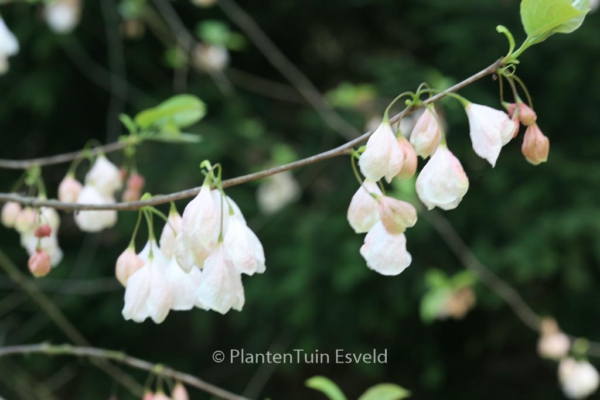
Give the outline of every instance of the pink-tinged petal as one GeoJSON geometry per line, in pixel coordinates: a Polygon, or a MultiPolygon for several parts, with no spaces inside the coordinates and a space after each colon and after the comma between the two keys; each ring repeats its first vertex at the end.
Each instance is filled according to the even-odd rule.
{"type": "Polygon", "coordinates": [[[379,220],[379,215],[378,202],[370,195],[382,196],[382,192],[376,183],[367,179],[354,195],[352,199],[348,210],[347,217],[350,224],[356,233],[364,233],[369,231],[379,220]]]}
{"type": "Polygon", "coordinates": [[[417,193],[422,202],[430,209],[437,207],[447,210],[456,208],[468,190],[469,186],[469,182],[460,162],[450,151],[445,145],[440,145],[437,151],[423,169],[417,179],[416,186],[417,193]]]}
{"type": "Polygon", "coordinates": [[[527,161],[534,165],[538,165],[543,162],[546,162],[548,158],[550,145],[549,140],[541,131],[537,124],[534,123],[528,127],[525,133],[522,148],[522,154],[526,157],[527,161]]]}
{"type": "Polygon", "coordinates": [[[408,140],[401,136],[398,138],[398,142],[403,151],[404,156],[404,160],[402,168],[397,176],[400,179],[408,179],[413,177],[417,170],[418,158],[415,150],[408,140]]]}
{"type": "Polygon", "coordinates": [[[181,382],[177,382],[175,385],[171,394],[172,400],[189,400],[189,396],[187,391],[184,386],[181,382]]]}
{"type": "Polygon", "coordinates": [[[597,390],[600,383],[600,377],[595,367],[587,361],[578,361],[572,358],[564,358],[559,365],[559,380],[563,391],[566,396],[571,399],[582,399],[586,398],[592,394],[597,390]]]}
{"type": "Polygon", "coordinates": [[[369,268],[383,275],[392,276],[400,274],[410,265],[412,258],[406,249],[406,238],[404,234],[394,235],[389,233],[380,221],[368,232],[363,245],[359,251],[366,261],[369,268]]]}
{"type": "Polygon", "coordinates": [[[418,155],[425,159],[435,153],[442,136],[442,130],[433,108],[427,107],[423,113],[419,118],[410,136],[410,141],[418,155]]]}
{"type": "Polygon", "coordinates": [[[83,188],[83,185],[71,175],[67,175],[61,182],[58,189],[58,199],[62,202],[75,203],[80,193],[83,188]]]}
{"type": "Polygon", "coordinates": [[[144,261],[136,254],[134,249],[129,246],[118,258],[116,264],[115,270],[115,274],[120,283],[126,288],[128,279],[144,265],[144,261]]]}
{"type": "Polygon", "coordinates": [[[395,234],[403,233],[406,229],[415,225],[417,221],[417,213],[415,208],[411,204],[386,196],[384,196],[379,199],[379,212],[382,223],[388,232],[395,234]]]}
{"type": "Polygon", "coordinates": [[[389,182],[401,170],[404,156],[390,125],[389,122],[383,122],[371,136],[367,143],[365,152],[360,157],[359,164],[362,174],[367,178],[373,181],[378,181],[385,177],[389,182]]]}
{"type": "Polygon", "coordinates": [[[175,258],[172,258],[167,267],[166,274],[167,280],[170,287],[172,302],[171,309],[177,311],[186,310],[190,310],[194,307],[195,301],[195,286],[190,275],[183,271],[183,270],[178,264],[175,258]]]}
{"type": "Polygon", "coordinates": [[[182,218],[176,210],[170,212],[166,223],[163,228],[160,239],[160,247],[163,252],[168,259],[174,256],[175,250],[175,241],[176,237],[181,230],[182,224],[182,218]]]}
{"type": "Polygon", "coordinates": [[[14,227],[18,217],[22,210],[21,204],[14,202],[6,202],[3,207],[1,215],[2,223],[5,227],[10,228],[14,227]]]}

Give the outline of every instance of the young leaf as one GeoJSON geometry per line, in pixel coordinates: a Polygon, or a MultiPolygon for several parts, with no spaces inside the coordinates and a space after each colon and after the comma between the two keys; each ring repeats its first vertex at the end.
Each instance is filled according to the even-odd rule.
{"type": "Polygon", "coordinates": [[[440,310],[448,300],[451,293],[449,289],[435,289],[429,291],[424,294],[421,300],[420,305],[420,316],[423,323],[429,324],[433,322],[438,316],[440,310]]]}
{"type": "Polygon", "coordinates": [[[383,384],[375,385],[366,391],[358,400],[401,400],[410,397],[411,393],[407,390],[399,386],[394,384],[385,383],[383,384]]]}
{"type": "Polygon", "coordinates": [[[305,383],[307,387],[321,392],[327,396],[331,400],[346,400],[345,396],[338,386],[328,378],[321,376],[316,376],[309,379],[305,383]]]}
{"type": "Polygon", "coordinates": [[[184,128],[194,124],[204,117],[206,113],[206,105],[199,99],[192,95],[178,95],[167,100],[156,107],[140,112],[135,118],[135,122],[142,128],[148,128],[152,126],[163,126],[172,121],[178,128],[184,128]]]}
{"type": "Polygon", "coordinates": [[[591,9],[591,0],[573,0],[572,6],[583,13],[583,14],[561,25],[554,30],[558,33],[563,33],[567,34],[572,32],[579,28],[582,24],[587,14],[591,9]]]}
{"type": "MultiPolygon", "coordinates": [[[[585,15],[585,12],[578,9],[572,5],[570,0],[523,0],[521,4],[521,16],[523,25],[529,38],[534,39],[536,43],[544,40],[562,26],[576,23],[575,21],[585,15]]],[[[575,0],[577,2],[582,0],[575,0]]],[[[583,19],[581,19],[580,26],[583,19]]]]}
{"type": "Polygon", "coordinates": [[[128,115],[124,114],[120,114],[119,118],[122,123],[126,127],[130,134],[134,134],[137,130],[137,127],[134,121],[128,115]]]}

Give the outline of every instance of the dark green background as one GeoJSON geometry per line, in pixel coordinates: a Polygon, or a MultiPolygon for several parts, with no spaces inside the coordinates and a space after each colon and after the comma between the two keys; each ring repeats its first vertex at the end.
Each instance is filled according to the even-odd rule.
{"type": "MultiPolygon", "coordinates": [[[[127,244],[137,215],[121,212],[117,227],[93,236],[80,233],[69,215],[64,217],[59,239],[66,257],[48,278],[36,281],[94,346],[119,350],[193,374],[236,393],[260,382],[254,375],[266,372],[268,380],[256,398],[289,399],[322,399],[321,395],[304,387],[305,379],[320,374],[335,380],[352,400],[373,384],[392,381],[411,390],[415,399],[561,399],[555,364],[538,358],[535,333],[526,328],[500,299],[481,284],[476,287],[478,306],[463,320],[424,325],[419,319],[419,301],[424,292],[424,272],[432,266],[453,274],[463,268],[424,218],[406,234],[414,263],[398,277],[383,277],[369,270],[358,253],[363,237],[353,233],[346,220],[346,209],[357,186],[347,158],[338,158],[294,172],[304,188],[301,200],[271,217],[261,216],[255,202],[256,183],[231,188],[228,193],[238,203],[265,247],[267,273],[245,278],[246,304],[242,313],[172,312],[163,324],[125,322],[121,316],[123,292],[112,278],[115,260],[127,244]],[[273,346],[331,353],[340,348],[355,352],[388,349],[388,365],[281,365],[261,373],[259,365],[215,364],[210,357],[215,350],[243,349],[247,352],[265,352],[273,346]],[[103,292],[73,293],[73,284],[63,284],[62,279],[101,282],[103,292]]],[[[453,102],[445,103],[450,147],[463,163],[472,187],[458,209],[445,213],[480,260],[513,285],[539,314],[554,315],[563,329],[575,335],[600,338],[599,309],[600,269],[599,152],[600,40],[599,15],[593,13],[577,33],[553,37],[523,54],[518,72],[532,92],[540,126],[551,142],[550,162],[534,168],[520,155],[521,136],[505,147],[494,170],[470,148],[466,116],[453,102]]],[[[506,39],[495,31],[496,24],[506,25],[522,41],[518,0],[404,1],[380,0],[318,1],[314,0],[246,1],[242,4],[280,48],[324,92],[343,82],[374,84],[381,98],[390,98],[427,80],[436,83],[441,76],[456,82],[489,65],[507,51],[506,39]]],[[[10,59],[11,72],[0,78],[0,158],[21,159],[78,150],[91,138],[106,142],[117,138],[114,120],[106,127],[111,94],[90,79],[98,65],[108,70],[106,24],[99,2],[86,1],[82,22],[71,37],[50,34],[36,6],[13,4],[0,9],[22,46],[20,54],[10,59]],[[94,64],[81,60],[85,51],[94,64]]],[[[208,105],[208,116],[191,130],[205,137],[200,145],[143,144],[138,153],[138,164],[152,193],[169,193],[201,184],[198,164],[205,158],[223,163],[226,178],[264,168],[277,144],[289,144],[300,158],[344,143],[308,105],[279,101],[238,88],[226,97],[207,75],[190,74],[187,91],[202,98],[208,105]]],[[[13,389],[18,379],[51,385],[47,379],[61,372],[66,378],[54,394],[61,399],[107,399],[114,389],[121,400],[131,398],[86,360],[37,356],[0,359],[0,373],[9,379],[0,385],[0,394],[9,399],[21,398],[13,389]]],[[[173,71],[164,65],[164,46],[148,31],[140,41],[125,41],[127,80],[143,93],[130,95],[124,111],[132,115],[173,95],[173,71]]],[[[47,341],[60,344],[68,340],[8,278],[1,276],[0,343],[6,345],[47,341]],[[9,300],[22,297],[22,302],[14,308],[9,300]]],[[[252,44],[232,55],[232,67],[285,84],[284,80],[252,44]]],[[[200,9],[180,0],[173,4],[191,31],[202,19],[218,19],[233,25],[218,8],[200,9]]],[[[460,92],[472,101],[499,107],[497,83],[489,77],[460,92]]],[[[0,247],[26,272],[26,255],[15,232],[1,229],[0,247]]],[[[385,103],[365,110],[339,110],[361,132],[368,116],[383,112],[385,103]]],[[[68,165],[44,168],[44,178],[52,197],[68,165]]],[[[1,191],[8,192],[19,173],[1,170],[1,191]]],[[[147,375],[128,369],[142,384],[147,375]]],[[[206,395],[190,390],[193,399],[205,399],[206,395]]]]}

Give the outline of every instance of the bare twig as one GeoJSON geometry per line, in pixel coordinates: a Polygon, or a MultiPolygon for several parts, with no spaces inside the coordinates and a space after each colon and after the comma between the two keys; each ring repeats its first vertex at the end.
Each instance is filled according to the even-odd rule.
{"type": "MultiPolygon", "coordinates": [[[[69,339],[78,345],[85,346],[89,345],[88,341],[66,317],[56,305],[30,281],[28,280],[4,253],[0,249],[0,267],[14,280],[19,284],[22,288],[38,305],[69,339]]],[[[129,375],[125,374],[113,365],[103,360],[96,360],[95,364],[116,380],[120,382],[131,391],[136,394],[142,395],[142,387],[132,378],[129,375]]]]}
{"type": "MultiPolygon", "coordinates": [[[[0,193],[0,201],[6,202],[11,201],[34,207],[50,207],[66,211],[85,210],[137,210],[145,206],[152,206],[192,197],[198,194],[201,188],[197,187],[166,195],[156,196],[149,200],[133,202],[99,205],[65,203],[54,200],[43,200],[30,197],[26,197],[15,194],[0,193]]],[[[331,150],[284,165],[235,178],[223,181],[224,188],[238,185],[270,176],[282,172],[303,167],[317,163],[336,157],[348,154],[352,148],[360,144],[369,138],[374,131],[370,131],[347,143],[331,150]]],[[[490,66],[441,93],[431,97],[418,106],[406,109],[390,119],[390,123],[396,122],[417,110],[446,96],[446,93],[457,91],[484,77],[494,73],[502,64],[500,59],[490,66]]],[[[0,159],[0,167],[3,165],[0,159]]]]}
{"type": "MultiPolygon", "coordinates": [[[[421,212],[421,214],[431,225],[438,233],[451,250],[460,261],[464,267],[475,273],[483,284],[484,284],[505,301],[511,308],[520,320],[528,327],[537,332],[540,332],[540,326],[542,318],[534,312],[517,291],[488,268],[476,257],[447,219],[441,214],[436,211],[421,212]]],[[[588,354],[595,357],[600,357],[600,343],[590,341],[589,344],[588,354]]],[[[578,337],[572,335],[568,335],[572,342],[578,337]]]]}
{"type": "Polygon", "coordinates": [[[11,346],[0,348],[0,357],[19,354],[25,355],[38,353],[55,356],[56,355],[65,355],[81,357],[87,357],[114,361],[142,370],[159,374],[182,382],[211,394],[225,400],[249,400],[245,397],[239,396],[219,388],[196,377],[159,364],[154,364],[147,361],[129,356],[122,352],[96,348],[64,345],[36,344],[34,345],[25,345],[11,346]]]}
{"type": "Polygon", "coordinates": [[[335,110],[325,99],[314,85],[279,49],[252,18],[252,17],[241,8],[232,0],[219,0],[218,4],[221,8],[245,33],[250,39],[265,56],[272,65],[294,86],[319,114],[330,127],[338,132],[347,139],[352,139],[360,134],[355,127],[350,124],[338,114],[335,110]]]}

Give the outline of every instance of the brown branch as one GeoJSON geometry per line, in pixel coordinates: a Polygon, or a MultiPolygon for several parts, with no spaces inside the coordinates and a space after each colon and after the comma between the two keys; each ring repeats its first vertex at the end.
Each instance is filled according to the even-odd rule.
{"type": "Polygon", "coordinates": [[[0,357],[19,354],[24,355],[30,354],[63,355],[96,358],[114,361],[138,369],[151,372],[177,380],[204,391],[222,399],[229,400],[250,400],[245,397],[240,396],[229,392],[204,381],[196,377],[159,364],[154,364],[147,361],[129,356],[122,352],[89,347],[81,347],[66,345],[34,344],[36,345],[25,345],[9,346],[0,348],[0,357]]]}
{"type": "MultiPolygon", "coordinates": [[[[0,201],[8,202],[10,201],[33,207],[50,207],[66,211],[85,210],[116,210],[120,211],[131,210],[137,210],[146,206],[154,206],[192,197],[198,194],[201,188],[197,187],[166,195],[156,196],[151,199],[143,201],[98,205],[67,203],[60,202],[56,200],[43,200],[30,197],[26,197],[15,194],[0,193],[0,201]]],[[[278,173],[303,167],[314,164],[336,157],[349,154],[352,148],[367,140],[374,131],[370,131],[347,143],[331,150],[284,165],[254,173],[223,181],[224,188],[238,185],[270,176],[278,173]]],[[[484,77],[494,73],[502,64],[501,58],[488,67],[452,87],[445,92],[440,93],[426,100],[420,105],[406,109],[390,119],[390,123],[394,123],[426,105],[437,101],[446,96],[446,93],[457,91],[484,77]]]]}
{"type": "Polygon", "coordinates": [[[340,116],[330,104],[325,99],[315,86],[283,53],[273,42],[247,12],[241,8],[232,0],[219,0],[217,3],[221,8],[244,32],[269,61],[300,93],[306,100],[317,112],[329,127],[337,131],[348,140],[354,138],[360,134],[357,129],[340,116]]]}
{"type": "MultiPolygon", "coordinates": [[[[474,272],[479,279],[484,284],[506,302],[511,308],[520,320],[529,328],[539,333],[542,318],[529,306],[517,291],[488,268],[479,260],[466,244],[455,229],[445,217],[440,213],[436,211],[421,212],[421,214],[437,232],[450,249],[460,261],[464,267],[474,272]]],[[[588,355],[600,357],[600,343],[589,341],[588,355]]],[[[567,334],[572,342],[577,339],[577,336],[567,334]]]]}
{"type": "MultiPolygon", "coordinates": [[[[27,169],[36,166],[42,167],[52,165],[69,162],[75,159],[81,155],[83,151],[76,151],[53,156],[44,157],[26,160],[14,160],[0,159],[0,168],[9,169],[27,169]]],[[[96,155],[102,152],[107,153],[118,151],[124,149],[127,145],[127,143],[119,142],[115,142],[103,146],[99,146],[89,150],[90,154],[96,155]]]]}

